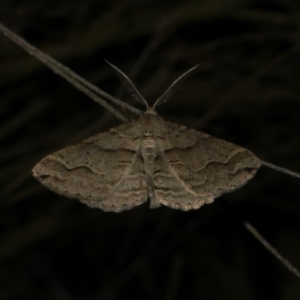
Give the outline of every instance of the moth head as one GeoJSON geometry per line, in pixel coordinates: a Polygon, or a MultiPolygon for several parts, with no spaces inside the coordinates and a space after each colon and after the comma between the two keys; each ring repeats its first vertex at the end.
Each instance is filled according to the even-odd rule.
{"type": "Polygon", "coordinates": [[[122,83],[127,90],[128,92],[133,98],[137,102],[146,106],[145,114],[153,114],[157,115],[155,110],[156,106],[160,105],[168,101],[177,91],[190,74],[190,73],[196,69],[199,65],[197,65],[190,69],[175,80],[163,94],[162,96],[157,99],[152,107],[149,106],[147,102],[137,89],[128,76],[115,66],[107,61],[105,60],[115,71],[118,76],[121,80],[122,83]]]}
{"type": "Polygon", "coordinates": [[[145,114],[150,114],[157,115],[156,111],[155,111],[154,107],[148,107],[144,113],[145,114]]]}

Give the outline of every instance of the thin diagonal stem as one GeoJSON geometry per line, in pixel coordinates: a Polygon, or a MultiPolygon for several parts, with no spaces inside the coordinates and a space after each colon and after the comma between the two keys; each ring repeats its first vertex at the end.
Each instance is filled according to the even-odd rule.
{"type": "Polygon", "coordinates": [[[230,209],[230,211],[234,213],[234,215],[245,227],[269,252],[274,256],[290,271],[296,276],[300,279],[300,274],[299,270],[295,267],[285,258],[271,245],[267,242],[265,238],[258,232],[256,228],[247,221],[242,214],[233,207],[226,201],[221,201],[221,202],[224,206],[226,209],[230,209]]]}
{"type": "Polygon", "coordinates": [[[39,60],[51,69],[57,74],[64,78],[78,89],[87,95],[96,102],[100,104],[112,113],[119,119],[125,122],[129,121],[124,115],[119,112],[113,107],[106,102],[103,98],[105,98],[113,102],[130,110],[136,114],[141,114],[141,111],[122,101],[101,90],[87,81],[70,69],[57,61],[45,53],[41,51],[16,34],[11,31],[2,24],[0,22],[0,29],[4,34],[30,54],[39,60]],[[101,97],[97,96],[100,95],[101,97]]]}
{"type": "Polygon", "coordinates": [[[249,232],[256,238],[259,240],[262,245],[280,261],[285,267],[300,279],[300,273],[288,260],[281,256],[281,255],[274,247],[270,245],[250,223],[246,221],[245,223],[244,221],[244,225],[249,232]]]}
{"type": "Polygon", "coordinates": [[[261,161],[261,164],[266,167],[273,169],[282,173],[283,173],[287,174],[296,178],[299,178],[300,180],[300,173],[295,172],[285,168],[274,165],[274,164],[263,161],[261,161]]]}

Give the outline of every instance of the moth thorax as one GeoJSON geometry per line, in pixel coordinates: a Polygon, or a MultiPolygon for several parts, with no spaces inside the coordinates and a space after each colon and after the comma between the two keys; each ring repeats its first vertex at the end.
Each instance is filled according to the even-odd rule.
{"type": "Polygon", "coordinates": [[[143,133],[143,136],[148,138],[149,137],[153,137],[153,133],[151,132],[146,131],[146,132],[143,133]]]}
{"type": "Polygon", "coordinates": [[[153,137],[145,137],[142,142],[144,148],[154,148],[155,146],[155,141],[153,137]]]}

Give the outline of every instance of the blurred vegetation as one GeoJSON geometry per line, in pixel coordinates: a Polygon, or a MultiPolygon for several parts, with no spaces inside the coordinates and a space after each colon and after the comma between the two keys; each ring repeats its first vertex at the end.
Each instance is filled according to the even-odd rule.
{"type": "MultiPolygon", "coordinates": [[[[79,202],[61,197],[43,188],[31,175],[33,165],[47,154],[119,124],[116,118],[61,79],[5,37],[0,34],[0,140],[1,184],[0,197],[0,299],[152,299],[251,299],[293,300],[300,299],[300,282],[274,258],[243,228],[240,218],[249,220],[276,248],[296,266],[300,267],[300,200],[299,181],[286,175],[262,168],[254,179],[241,189],[217,199],[214,203],[197,211],[184,212],[163,208],[150,211],[148,203],[129,211],[116,214],[88,208],[79,202]],[[222,205],[225,200],[230,206],[222,205]]],[[[142,93],[151,104],[168,86],[172,81],[192,66],[201,63],[200,69],[188,79],[180,92],[169,102],[158,108],[159,114],[168,120],[186,125],[246,147],[262,159],[299,172],[300,168],[300,84],[300,53],[299,49],[300,5],[297,1],[238,1],[234,0],[210,1],[153,1],[147,0],[113,1],[77,0],[17,1],[5,0],[0,4],[0,22],[104,90],[127,101],[131,101],[120,87],[119,80],[103,59],[109,60],[136,81],[142,93]]]]}

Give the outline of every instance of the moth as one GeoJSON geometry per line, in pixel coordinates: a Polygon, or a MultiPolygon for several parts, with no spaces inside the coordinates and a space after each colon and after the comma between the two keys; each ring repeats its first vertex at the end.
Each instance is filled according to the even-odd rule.
{"type": "Polygon", "coordinates": [[[192,68],[177,79],[151,107],[126,75],[114,65],[110,64],[134,99],[146,107],[145,111],[137,120],[126,123],[94,136],[49,155],[36,164],[33,170],[33,176],[43,185],[53,192],[71,198],[75,198],[91,207],[99,208],[105,211],[119,212],[130,209],[143,203],[150,199],[150,208],[156,208],[162,205],[186,211],[193,209],[199,209],[202,205],[211,203],[222,194],[230,192],[242,186],[253,177],[261,165],[261,161],[252,153],[246,149],[226,141],[178,124],[168,122],[156,114],[156,107],[168,101],[185,79],[196,67],[192,68]]]}

